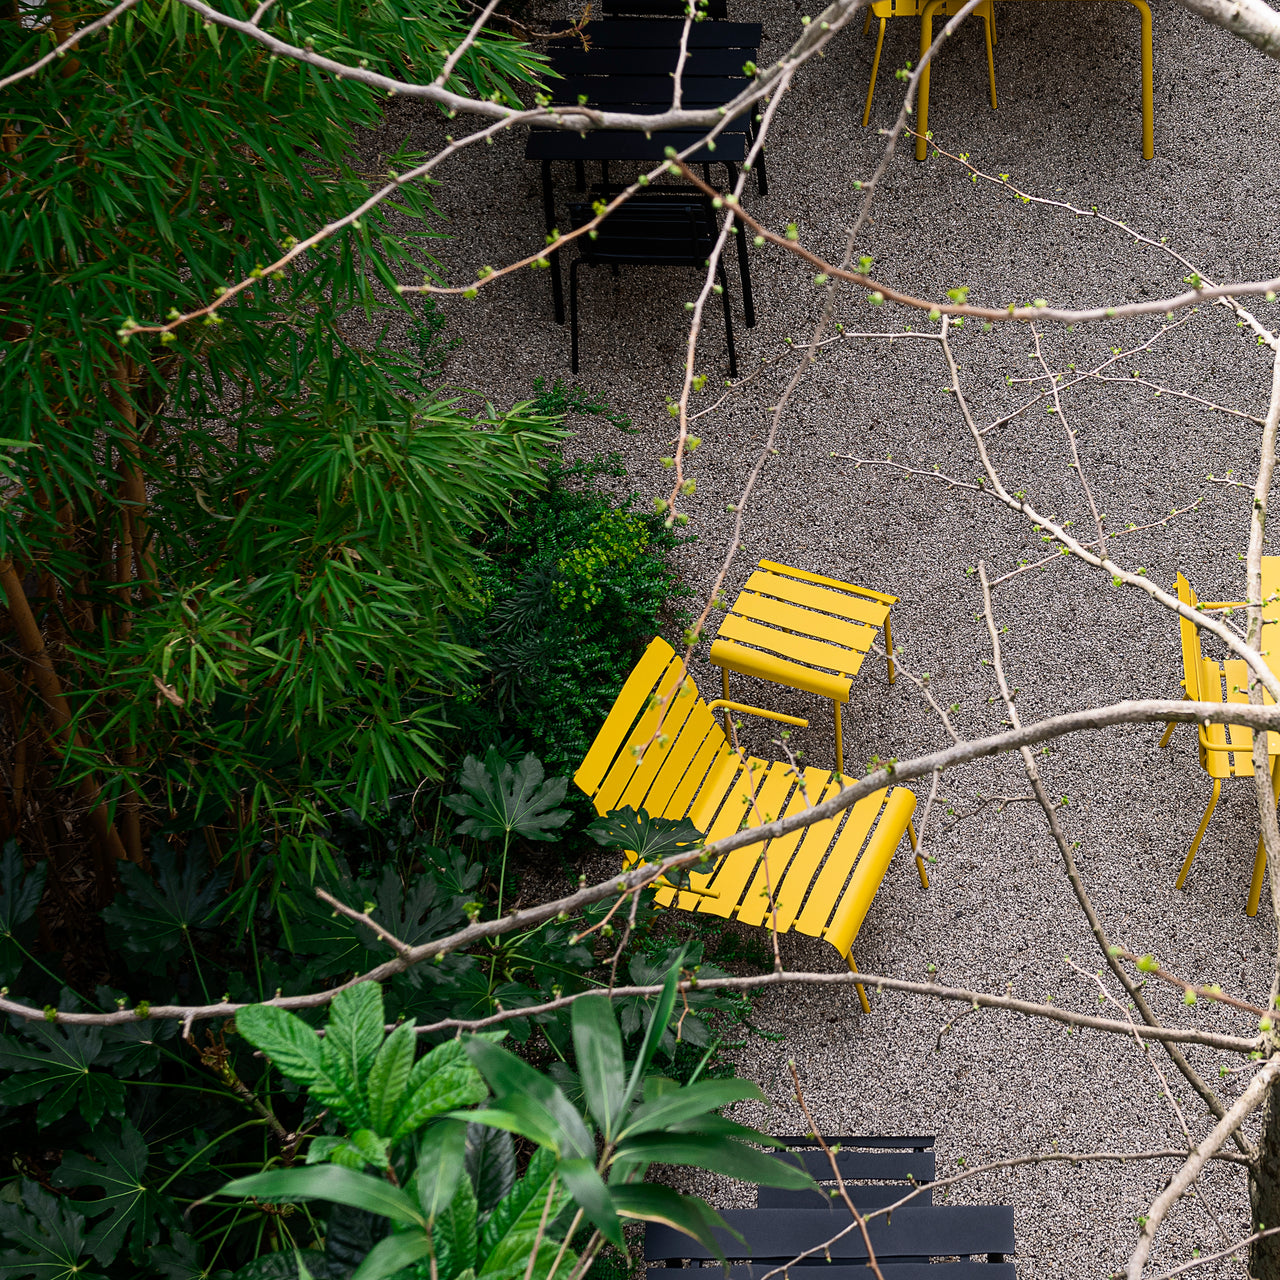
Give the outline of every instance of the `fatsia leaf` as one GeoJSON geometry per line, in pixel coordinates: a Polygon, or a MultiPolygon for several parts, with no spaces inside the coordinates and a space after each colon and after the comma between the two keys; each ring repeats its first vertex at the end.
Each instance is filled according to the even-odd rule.
{"type": "Polygon", "coordinates": [[[488,1096],[488,1090],[480,1074],[467,1058],[462,1041],[452,1040],[436,1047],[413,1064],[389,1136],[394,1145],[419,1128],[429,1119],[481,1102],[488,1096]]]}
{"type": "Polygon", "coordinates": [[[120,870],[123,892],[102,912],[111,940],[141,967],[152,972],[163,972],[173,951],[186,951],[191,930],[215,925],[229,875],[227,868],[211,869],[202,853],[178,853],[160,839],[154,840],[151,853],[153,877],[131,862],[122,863],[120,870]]]}
{"type": "Polygon", "coordinates": [[[432,1238],[429,1232],[416,1227],[408,1231],[392,1234],[375,1245],[353,1274],[351,1280],[381,1280],[403,1270],[429,1254],[432,1250],[432,1238]]]}
{"type": "Polygon", "coordinates": [[[416,1046],[415,1024],[410,1020],[396,1028],[383,1044],[369,1069],[366,1085],[366,1094],[372,1127],[379,1133],[389,1133],[407,1084],[414,1061],[416,1046]]]}
{"type": "Polygon", "coordinates": [[[0,1238],[13,1247],[0,1249],[0,1272],[9,1280],[103,1280],[102,1274],[92,1271],[88,1262],[89,1251],[84,1230],[84,1218],[60,1199],[46,1192],[34,1182],[23,1181],[21,1191],[21,1204],[0,1201],[0,1238]]]}
{"type": "Polygon", "coordinates": [[[602,993],[579,998],[572,1007],[572,1032],[579,1074],[590,1112],[607,1142],[613,1141],[623,1119],[622,1110],[627,1082],[621,1037],[609,997],[602,993]]]}
{"type": "Polygon", "coordinates": [[[160,1232],[159,1215],[172,1219],[167,1211],[170,1201],[146,1186],[145,1173],[150,1158],[147,1145],[135,1127],[125,1119],[117,1138],[100,1131],[83,1142],[87,1152],[73,1151],[65,1156],[54,1177],[55,1185],[66,1188],[95,1187],[103,1193],[100,1198],[90,1201],[74,1199],[73,1206],[90,1218],[99,1218],[88,1239],[95,1259],[106,1265],[122,1250],[126,1234],[131,1232],[133,1249],[155,1242],[160,1232]]]}
{"type": "MultiPolygon", "coordinates": [[[[488,1259],[508,1235],[521,1235],[536,1229],[541,1220],[550,1184],[557,1176],[555,1155],[541,1147],[533,1154],[526,1173],[497,1205],[484,1224],[481,1235],[479,1253],[481,1258],[488,1259]]],[[[568,1197],[568,1192],[558,1185],[545,1221],[553,1223],[568,1197]]]]}
{"type": "Polygon", "coordinates": [[[685,818],[677,819],[650,816],[643,808],[638,811],[629,806],[619,810],[612,810],[595,820],[585,829],[585,833],[601,845],[634,853],[639,861],[657,862],[677,853],[687,852],[702,845],[705,838],[702,831],[685,818]]]}
{"type": "Polygon", "coordinates": [[[425,1226],[424,1220],[415,1203],[404,1191],[379,1178],[334,1165],[322,1165],[299,1169],[274,1170],[235,1180],[224,1185],[215,1195],[289,1201],[320,1199],[378,1214],[405,1225],[425,1226]]]}
{"type": "Polygon", "coordinates": [[[34,916],[43,892],[47,868],[46,861],[38,861],[30,872],[25,871],[23,860],[14,841],[8,840],[0,851],[0,986],[16,977],[26,957],[18,942],[31,930],[27,927],[34,916]]]}
{"type": "Polygon", "coordinates": [[[719,1229],[742,1241],[740,1233],[730,1228],[723,1218],[697,1197],[682,1195],[665,1186],[645,1183],[613,1188],[613,1202],[621,1217],[666,1224],[696,1239],[723,1261],[724,1253],[713,1231],[719,1229]]]}
{"type": "Polygon", "coordinates": [[[640,1164],[645,1165],[653,1163],[699,1167],[750,1183],[794,1189],[808,1189],[815,1184],[803,1170],[733,1140],[698,1134],[648,1134],[625,1140],[618,1149],[614,1165],[640,1164]]]}
{"type": "Polygon", "coordinates": [[[10,1074],[0,1081],[0,1106],[14,1106],[39,1098],[36,1116],[38,1126],[43,1127],[61,1118],[74,1106],[89,1128],[95,1128],[105,1112],[117,1117],[124,1113],[124,1087],[115,1077],[90,1069],[99,1059],[108,1060],[103,1051],[103,1038],[100,1028],[37,1023],[24,1026],[21,1038],[0,1037],[0,1068],[10,1074]]]}
{"type": "Polygon", "coordinates": [[[572,1198],[606,1239],[620,1249],[625,1249],[621,1223],[609,1191],[590,1159],[561,1159],[558,1165],[558,1172],[572,1198]]]}
{"type": "MultiPolygon", "coordinates": [[[[513,1140],[509,1132],[470,1122],[466,1129],[465,1168],[474,1190],[479,1210],[484,1213],[493,1210],[510,1192],[515,1182],[516,1166],[513,1140]]],[[[534,1156],[534,1161],[544,1154],[540,1149],[534,1156]]]]}
{"type": "Polygon", "coordinates": [[[474,756],[466,756],[458,778],[463,791],[445,798],[445,803],[465,819],[457,828],[458,833],[489,840],[507,834],[535,841],[553,840],[552,831],[562,826],[570,816],[570,811],[555,808],[564,800],[569,779],[557,778],[546,781],[542,763],[531,753],[526,755],[515,768],[504,761],[495,748],[490,748],[483,763],[474,756]]]}
{"type": "Polygon", "coordinates": [[[527,1116],[546,1132],[555,1135],[557,1150],[562,1157],[574,1157],[595,1160],[595,1145],[583,1119],[557,1086],[547,1077],[496,1044],[474,1037],[466,1041],[466,1052],[491,1086],[500,1107],[519,1116],[527,1116]]]}

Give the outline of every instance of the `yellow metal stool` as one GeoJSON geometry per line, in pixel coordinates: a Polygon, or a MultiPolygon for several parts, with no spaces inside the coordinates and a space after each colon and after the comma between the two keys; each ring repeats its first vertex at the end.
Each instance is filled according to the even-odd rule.
{"type": "Polygon", "coordinates": [[[889,609],[898,598],[767,560],[761,560],[721,623],[710,653],[710,663],[721,668],[725,700],[729,698],[729,672],[733,671],[831,699],[834,710],[837,773],[844,773],[841,706],[848,701],[852,682],[877,635],[883,629],[888,659],[888,683],[895,679],[889,609]]]}

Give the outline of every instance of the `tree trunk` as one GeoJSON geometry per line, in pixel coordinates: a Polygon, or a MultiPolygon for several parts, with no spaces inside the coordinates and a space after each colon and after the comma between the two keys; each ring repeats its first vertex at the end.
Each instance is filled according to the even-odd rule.
{"type": "MultiPolygon", "coordinates": [[[[1262,1128],[1256,1161],[1250,1168],[1250,1197],[1254,1230],[1259,1231],[1280,1226],[1280,1091],[1280,1084],[1273,1084],[1262,1112],[1262,1128]]],[[[1249,1272],[1255,1280],[1280,1280],[1280,1234],[1259,1240],[1251,1246],[1249,1272]]]]}

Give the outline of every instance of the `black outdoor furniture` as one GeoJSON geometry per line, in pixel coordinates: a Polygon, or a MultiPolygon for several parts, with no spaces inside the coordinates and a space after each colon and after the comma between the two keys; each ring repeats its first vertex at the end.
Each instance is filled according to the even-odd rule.
{"type": "MultiPolygon", "coordinates": [[[[686,24],[666,18],[613,17],[586,25],[580,37],[549,42],[549,66],[561,78],[548,81],[554,104],[577,105],[580,101],[607,110],[650,114],[670,108],[681,33],[686,24]]],[[[662,160],[669,146],[683,151],[705,130],[665,130],[647,134],[642,131],[596,130],[583,133],[534,127],[529,134],[525,157],[541,162],[545,222],[549,234],[557,223],[551,164],[556,161],[574,161],[578,189],[585,187],[585,162],[600,162],[604,193],[611,191],[609,161],[651,163],[662,160]]],[[[682,105],[687,108],[714,108],[731,100],[751,83],[743,68],[758,57],[761,24],[702,21],[689,25],[688,55],[681,75],[682,105]]],[[[703,145],[686,158],[690,164],[725,164],[731,183],[736,180],[737,165],[745,161],[752,133],[751,112],[728,123],[711,148],[703,145]]],[[[557,250],[549,252],[556,321],[564,322],[564,301],[557,250]]],[[[746,281],[748,272],[745,236],[736,236],[740,271],[746,281]]],[[[767,194],[767,180],[762,160],[755,167],[760,195],[767,194]]],[[[754,324],[754,314],[748,302],[747,324],[754,324]]]]}
{"type": "MultiPolygon", "coordinates": [[[[688,5],[685,0],[603,0],[603,12],[606,17],[630,17],[634,16],[676,18],[685,18],[688,14],[688,5]]],[[[723,21],[727,20],[727,0],[707,0],[705,6],[699,2],[699,10],[708,18],[723,21]]]]}
{"type": "MultiPolygon", "coordinates": [[[[653,194],[633,198],[602,220],[594,240],[586,235],[574,241],[580,250],[570,269],[571,365],[574,374],[579,370],[578,271],[582,265],[646,265],[702,267],[709,258],[718,228],[709,198],[683,199],[653,194]]],[[[721,287],[731,377],[736,376],[737,366],[727,279],[722,256],[717,265],[717,277],[721,287]]],[[[592,207],[583,202],[570,205],[571,222],[576,230],[595,217],[592,207]]]]}
{"type": "MultiPolygon", "coordinates": [[[[816,1250],[787,1271],[792,1280],[874,1280],[862,1231],[855,1228],[842,1198],[821,1200],[814,1192],[787,1192],[761,1187],[759,1208],[720,1210],[731,1231],[714,1233],[729,1265],[723,1269],[712,1251],[672,1227],[650,1224],[645,1235],[645,1262],[664,1264],[649,1271],[650,1278],[689,1265],[712,1267],[730,1280],[757,1280],[810,1249],[816,1250]]],[[[883,1280],[1015,1280],[1015,1265],[1005,1259],[1015,1252],[1012,1206],[934,1205],[926,1191],[889,1215],[869,1219],[867,1230],[883,1280]]],[[[933,1138],[846,1138],[828,1140],[849,1148],[836,1156],[849,1196],[860,1212],[870,1212],[896,1202],[909,1190],[909,1182],[934,1176],[933,1138]],[[898,1185],[868,1185],[869,1178],[898,1185]]],[[[835,1185],[827,1156],[809,1139],[787,1139],[794,1151],[778,1158],[801,1164],[816,1178],[835,1185]]]]}
{"type": "MultiPolygon", "coordinates": [[[[828,1147],[840,1146],[835,1156],[840,1175],[856,1208],[862,1212],[881,1208],[899,1201],[913,1186],[932,1182],[936,1174],[933,1136],[876,1137],[844,1136],[827,1139],[828,1147]]],[[[844,1203],[828,1194],[837,1187],[828,1156],[812,1138],[783,1137],[792,1151],[777,1158],[802,1168],[822,1186],[821,1191],[758,1187],[757,1205],[762,1208],[809,1208],[844,1203]]],[[[932,1190],[924,1190],[908,1203],[915,1206],[932,1204],[932,1190]]]]}

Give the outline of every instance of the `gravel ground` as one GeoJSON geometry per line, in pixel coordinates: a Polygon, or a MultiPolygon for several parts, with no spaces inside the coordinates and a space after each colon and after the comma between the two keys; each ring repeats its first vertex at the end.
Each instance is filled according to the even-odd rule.
{"type": "MultiPolygon", "coordinates": [[[[1038,193],[1101,209],[1177,247],[1218,280],[1274,274],[1276,64],[1166,1],[1156,0],[1156,160],[1140,160],[1138,17],[1127,4],[999,5],[998,112],[987,105],[980,22],[971,22],[938,61],[930,121],[940,144],[1038,193]]],[[[896,594],[894,635],[969,736],[1000,727],[973,565],[984,558],[995,576],[1043,553],[1039,536],[983,497],[833,458],[832,453],[885,458],[972,479],[978,466],[935,343],[857,340],[831,346],[793,400],[730,577],[735,592],[758,557],[770,557],[896,594]]],[[[941,1168],[1045,1150],[1139,1149],[1181,1144],[1177,1118],[1160,1096],[1156,1068],[1171,1083],[1198,1138],[1206,1115],[1166,1058],[1099,1032],[1079,1034],[991,1012],[968,1016],[940,1035],[954,1008],[886,993],[862,1016],[852,989],[796,988],[763,996],[758,1021],[782,1041],[752,1040],[738,1064],[772,1099],[748,1117],[779,1132],[799,1129],[784,1064],[794,1058],[816,1119],[826,1133],[937,1133],[941,1168]]],[[[1186,728],[1161,752],[1152,726],[1057,743],[1041,762],[1096,905],[1113,938],[1171,961],[1184,975],[1263,999],[1276,943],[1274,921],[1243,913],[1257,829],[1247,782],[1228,783],[1184,893],[1172,883],[1210,791],[1186,728]]],[[[1101,963],[1016,759],[981,764],[945,778],[947,805],[930,832],[933,887],[923,892],[905,855],[894,864],[855,946],[861,969],[1002,990],[1096,1010],[1097,989],[1062,959],[1072,955],[1091,974],[1101,963]]],[[[883,278],[930,297],[968,283],[973,301],[1118,301],[1176,291],[1185,271],[1093,221],[1018,202],[941,159],[918,165],[905,154],[894,162],[862,244],[883,278]]],[[[1248,503],[1244,491],[1206,482],[1207,473],[1253,476],[1256,424],[1130,382],[1076,386],[1063,398],[1090,482],[1112,527],[1144,525],[1198,501],[1194,511],[1116,544],[1124,559],[1167,586],[1182,568],[1205,599],[1241,598],[1248,503]]],[[[1053,563],[998,588],[996,606],[1024,719],[1129,697],[1177,695],[1181,676],[1176,624],[1164,613],[1075,563],[1053,563]]],[[[671,427],[664,401],[679,390],[691,272],[585,273],[583,385],[634,416],[635,436],[586,422],[575,448],[621,450],[644,502],[660,490],[671,427]]],[[[770,140],[770,196],[748,203],[776,227],[795,220],[806,244],[838,254],[859,178],[870,175],[881,143],[859,123],[873,41],[849,32],[798,78],[770,140]]],[[[754,251],[758,327],[737,333],[747,385],[700,421],[690,533],[680,565],[702,599],[724,555],[732,502],[792,364],[783,339],[803,337],[817,312],[811,273],[781,253],[754,251]]],[[[973,1180],[951,1199],[1015,1204],[1020,1274],[1099,1278],[1125,1261],[1143,1212],[1171,1165],[1042,1166],[973,1180]]],[[[527,396],[535,376],[568,377],[568,332],[553,323],[546,277],[539,272],[447,308],[461,343],[448,377],[501,403],[527,396]]],[[[528,252],[542,236],[538,177],[515,136],[461,158],[441,175],[440,202],[452,223],[440,257],[452,280],[528,252]]],[[[1270,366],[1227,310],[1210,306],[1116,369],[1256,415],[1264,411],[1270,366]]],[[[1088,526],[1061,423],[1038,406],[987,437],[996,464],[1045,511],[1088,526]]],[[[845,729],[850,766],[877,751],[905,758],[946,740],[908,681],[888,687],[875,660],[857,679],[845,729]]],[[[1157,1272],[1247,1232],[1245,1177],[1230,1166],[1213,1170],[1168,1220],[1152,1260],[1157,1272]]],[[[1024,402],[1032,335],[1022,327],[985,335],[969,325],[954,344],[977,417],[988,422],[1024,402]]],[[[1159,320],[1047,332],[1050,364],[1087,368],[1154,335],[1159,320]]],[[[818,765],[833,761],[830,709],[803,695],[757,687],[754,698],[812,716],[799,740],[818,765]]],[[[913,57],[915,22],[890,23],[873,122],[889,123],[901,90],[891,71],[913,57]]],[[[795,36],[800,10],[731,0],[731,17],[764,20],[766,58],[795,36]]],[[[444,131],[438,115],[402,106],[381,139],[435,145],[444,131]]],[[[849,293],[837,316],[850,328],[923,326],[922,317],[872,310],[849,293]]],[[[1155,995],[1169,1018],[1247,1033],[1244,1019],[1155,995]]],[[[822,943],[785,937],[787,964],[834,972],[842,962],[822,943]]],[[[703,360],[714,381],[726,373],[719,320],[710,321],[703,360]]],[[[742,1187],[712,1188],[721,1203],[747,1203],[742,1187]]],[[[694,673],[708,694],[717,684],[704,661],[694,673]]],[[[1190,1055],[1216,1083],[1218,1058],[1190,1055]]]]}

